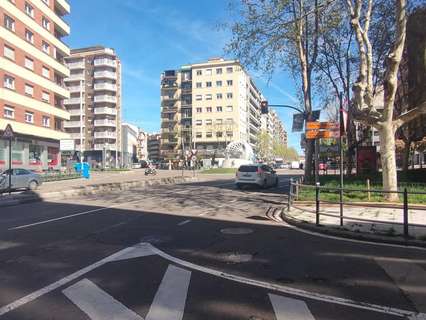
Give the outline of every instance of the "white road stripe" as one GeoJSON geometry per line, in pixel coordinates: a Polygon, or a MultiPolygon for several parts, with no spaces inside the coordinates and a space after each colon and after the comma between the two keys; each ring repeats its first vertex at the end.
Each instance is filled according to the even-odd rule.
{"type": "Polygon", "coordinates": [[[275,314],[277,320],[315,320],[307,306],[306,303],[300,300],[280,296],[272,294],[268,294],[273,307],[275,314]]]}
{"type": "Polygon", "coordinates": [[[114,208],[116,208],[130,204],[142,201],[143,200],[138,200],[132,201],[116,205],[105,207],[95,209],[82,212],[68,215],[56,218],[46,220],[24,225],[19,226],[7,229],[10,231],[13,230],[18,230],[27,228],[35,226],[49,223],[58,221],[88,214],[106,210],[114,208]]]}
{"type": "Polygon", "coordinates": [[[186,300],[191,274],[191,272],[172,265],[169,266],[163,278],[159,288],[155,296],[147,316],[146,315],[146,320],[181,320],[183,316],[186,300]]]}
{"type": "Polygon", "coordinates": [[[65,296],[69,299],[92,320],[114,320],[118,319],[123,320],[143,320],[143,318],[128,308],[98,287],[92,282],[87,279],[84,279],[62,291],[65,296]]]}
{"type": "Polygon", "coordinates": [[[412,262],[402,259],[374,259],[384,270],[387,274],[405,294],[411,301],[419,312],[422,312],[426,313],[426,271],[418,265],[412,262]]]}
{"type": "Polygon", "coordinates": [[[191,222],[190,218],[189,220],[181,221],[183,222],[178,223],[178,226],[182,226],[190,222],[191,222]]]}

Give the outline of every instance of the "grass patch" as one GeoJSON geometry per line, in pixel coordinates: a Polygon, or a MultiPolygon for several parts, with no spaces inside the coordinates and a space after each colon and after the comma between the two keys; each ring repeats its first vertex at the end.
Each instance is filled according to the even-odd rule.
{"type": "MultiPolygon", "coordinates": [[[[403,179],[401,179],[399,185],[399,190],[406,188],[409,194],[408,201],[411,204],[426,204],[426,194],[410,194],[410,192],[426,192],[426,183],[411,182],[403,179]]],[[[346,202],[385,202],[384,194],[379,192],[370,192],[370,200],[368,197],[368,193],[359,191],[347,191],[343,193],[343,200],[346,202]]],[[[366,177],[345,177],[344,184],[344,189],[358,189],[367,190],[366,177]]],[[[340,180],[339,176],[320,176],[320,182],[321,186],[333,188],[338,188],[340,185],[340,180]]],[[[304,187],[299,190],[299,200],[315,200],[315,188],[304,187]]],[[[321,200],[336,202],[339,201],[339,191],[329,191],[321,190],[320,195],[321,200]]],[[[379,190],[383,190],[381,180],[378,180],[379,176],[368,177],[370,180],[370,189],[379,190]]],[[[402,202],[402,193],[400,196],[400,202],[402,202]]]]}
{"type": "Polygon", "coordinates": [[[236,168],[212,168],[210,169],[209,169],[201,171],[202,174],[235,174],[237,170],[236,168]]]}
{"type": "Polygon", "coordinates": [[[66,180],[76,179],[81,178],[81,174],[48,174],[43,176],[42,177],[42,181],[45,182],[59,181],[66,180]]]}

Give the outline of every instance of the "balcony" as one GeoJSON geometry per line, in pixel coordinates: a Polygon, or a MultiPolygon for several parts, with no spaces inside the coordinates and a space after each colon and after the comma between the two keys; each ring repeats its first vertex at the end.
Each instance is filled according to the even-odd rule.
{"type": "Polygon", "coordinates": [[[69,99],[65,99],[64,101],[64,105],[69,105],[80,104],[81,101],[83,101],[79,98],[71,98],[69,99]]]}
{"type": "MultiPolygon", "coordinates": [[[[79,116],[81,114],[80,109],[68,109],[68,113],[69,112],[71,116],[79,116]]],[[[84,112],[83,113],[84,115],[84,112]]]]}
{"type": "Polygon", "coordinates": [[[117,74],[115,72],[107,71],[96,71],[94,74],[94,78],[98,79],[101,78],[114,79],[114,81],[117,77],[117,74]]]}
{"type": "Polygon", "coordinates": [[[117,98],[116,96],[104,95],[94,96],[94,102],[97,103],[107,102],[108,103],[117,103],[117,98]]]}
{"type": "Polygon", "coordinates": [[[80,137],[80,133],[69,133],[69,134],[72,139],[76,139],[76,140],[78,139],[79,141],[80,137]]]}
{"type": "Polygon", "coordinates": [[[84,92],[84,87],[80,86],[74,86],[66,88],[71,92],[73,93],[78,92],[80,92],[82,89],[84,92]]]}
{"type": "Polygon", "coordinates": [[[104,131],[102,132],[96,132],[94,133],[94,137],[97,139],[116,139],[116,132],[104,131]]]}
{"type": "Polygon", "coordinates": [[[84,69],[85,67],[85,65],[84,61],[78,61],[80,62],[75,62],[67,63],[67,67],[71,70],[84,69]]]}
{"type": "Polygon", "coordinates": [[[95,144],[94,146],[94,150],[104,150],[108,151],[109,150],[115,151],[116,149],[116,145],[114,144],[110,144],[107,143],[103,144],[95,144]]]}
{"type": "Polygon", "coordinates": [[[79,74],[71,74],[70,77],[65,78],[64,80],[65,82],[76,81],[83,81],[85,80],[84,75],[83,73],[79,74]]]}
{"type": "MultiPolygon", "coordinates": [[[[80,121],[65,121],[64,124],[64,128],[80,128],[80,121]]],[[[84,122],[83,124],[83,128],[85,126],[84,122]]]]}
{"type": "Polygon", "coordinates": [[[105,119],[103,120],[95,120],[94,122],[94,126],[103,126],[112,127],[116,127],[116,121],[114,120],[105,119]]]}
{"type": "Polygon", "coordinates": [[[117,91],[117,86],[115,84],[109,83],[96,83],[94,86],[94,90],[97,91],[117,91]]]}
{"type": "Polygon", "coordinates": [[[100,114],[113,115],[117,115],[117,110],[113,108],[101,107],[96,107],[98,108],[94,108],[94,114],[100,114]]]}
{"type": "Polygon", "coordinates": [[[176,145],[178,142],[178,140],[176,139],[163,139],[162,142],[163,145],[176,145]]]}
{"type": "Polygon", "coordinates": [[[167,101],[176,101],[180,98],[177,96],[163,96],[161,97],[162,101],[166,102],[167,101]]]}
{"type": "Polygon", "coordinates": [[[94,61],[94,65],[97,66],[106,66],[115,68],[117,65],[116,61],[111,59],[104,58],[102,59],[95,59],[94,61]]]}

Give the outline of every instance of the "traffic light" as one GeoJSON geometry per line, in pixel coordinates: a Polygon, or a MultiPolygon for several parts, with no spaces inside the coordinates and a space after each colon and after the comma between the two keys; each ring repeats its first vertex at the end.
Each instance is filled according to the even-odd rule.
{"type": "Polygon", "coordinates": [[[261,114],[268,114],[268,101],[262,101],[261,104],[261,114]]]}

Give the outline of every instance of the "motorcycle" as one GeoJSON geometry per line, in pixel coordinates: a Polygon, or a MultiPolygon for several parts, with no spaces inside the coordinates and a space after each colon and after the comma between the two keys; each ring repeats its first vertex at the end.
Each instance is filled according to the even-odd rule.
{"type": "Polygon", "coordinates": [[[149,167],[145,169],[145,173],[146,177],[148,175],[156,175],[157,173],[156,169],[154,168],[149,168],[149,167]]]}

